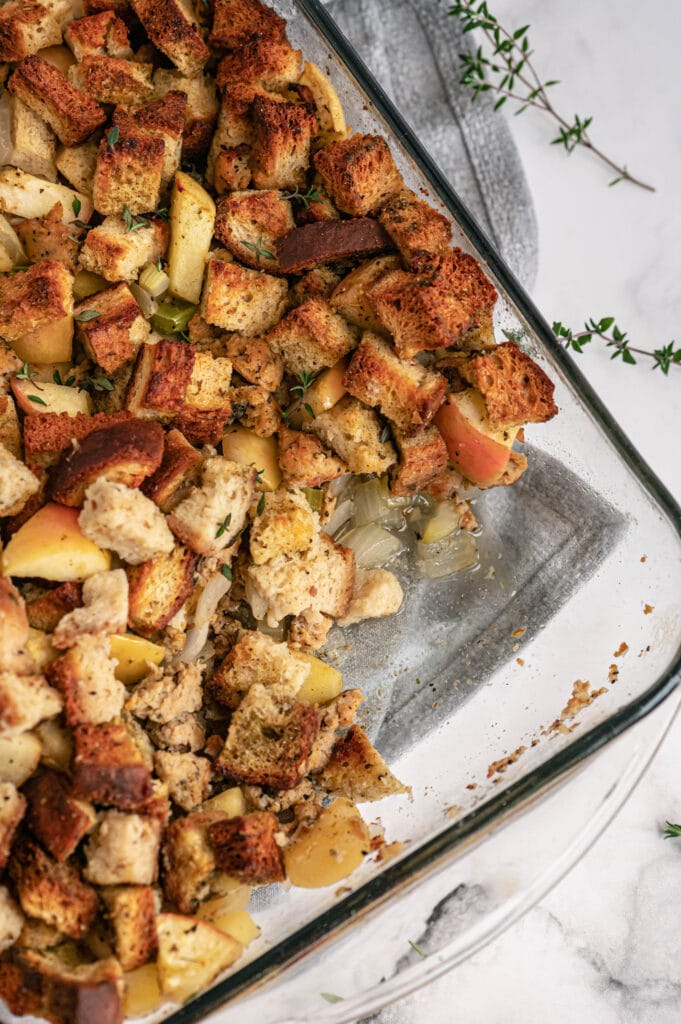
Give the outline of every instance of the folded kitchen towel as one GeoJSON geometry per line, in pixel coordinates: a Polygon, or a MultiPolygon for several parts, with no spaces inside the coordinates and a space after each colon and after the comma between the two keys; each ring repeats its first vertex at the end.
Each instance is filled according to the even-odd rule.
{"type": "Polygon", "coordinates": [[[471,36],[462,34],[457,18],[447,16],[447,0],[328,0],[327,9],[409,123],[521,282],[529,289],[534,284],[537,264],[537,227],[532,202],[520,159],[504,116],[493,110],[494,101],[483,95],[472,103],[470,89],[459,84],[460,73],[458,54],[472,46],[471,36]]]}

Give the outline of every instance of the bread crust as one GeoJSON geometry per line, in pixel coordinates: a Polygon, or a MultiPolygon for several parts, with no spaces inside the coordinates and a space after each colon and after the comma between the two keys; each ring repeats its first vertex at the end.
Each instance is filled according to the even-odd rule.
{"type": "Polygon", "coordinates": [[[141,807],[152,795],[150,770],[124,725],[113,722],[98,724],[79,724],[74,727],[73,793],[80,798],[124,810],[133,810],[141,807]]]}
{"type": "Polygon", "coordinates": [[[460,366],[459,371],[462,377],[483,394],[490,422],[495,426],[515,426],[530,422],[546,422],[559,412],[553,398],[554,385],[542,368],[512,340],[499,345],[491,351],[475,356],[460,366]]]}
{"type": "Polygon", "coordinates": [[[106,116],[100,105],[88,96],[84,96],[57,68],[34,54],[25,58],[14,71],[8,83],[8,90],[20,99],[32,110],[47,122],[64,146],[75,146],[84,141],[105,122],[106,116]]]}
{"type": "Polygon", "coordinates": [[[339,210],[355,217],[362,217],[378,211],[390,197],[402,191],[404,185],[401,175],[396,167],[387,142],[382,136],[356,133],[348,139],[332,143],[314,155],[314,166],[321,176],[325,190],[339,210]]]}
{"type": "Polygon", "coordinates": [[[249,814],[213,823],[208,828],[209,840],[214,850],[218,869],[247,884],[262,885],[285,881],[285,875],[281,851],[276,841],[276,835],[280,827],[276,816],[270,812],[257,811],[249,814]]]}

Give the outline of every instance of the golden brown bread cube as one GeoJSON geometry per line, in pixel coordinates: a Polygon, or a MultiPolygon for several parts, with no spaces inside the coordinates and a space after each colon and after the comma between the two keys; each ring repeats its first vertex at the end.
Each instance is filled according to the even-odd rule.
{"type": "Polygon", "coordinates": [[[23,434],[25,453],[27,463],[43,467],[49,466],[58,461],[61,455],[71,447],[72,441],[81,442],[88,434],[97,429],[112,426],[125,420],[131,419],[131,414],[126,411],[111,414],[99,413],[92,416],[81,413],[72,416],[67,413],[38,413],[24,419],[23,434]]]}
{"type": "Polygon", "coordinates": [[[202,456],[186,439],[179,429],[171,429],[165,435],[162,461],[155,473],[143,482],[141,486],[142,491],[155,502],[164,513],[169,513],[188,493],[190,489],[200,479],[202,456]]]}
{"type": "Polygon", "coordinates": [[[409,267],[415,259],[420,260],[423,266],[423,259],[446,252],[451,242],[452,228],[450,221],[442,214],[412,192],[402,192],[392,198],[383,206],[379,215],[379,221],[395,243],[406,266],[409,267]]]}
{"type": "Polygon", "coordinates": [[[209,323],[230,331],[235,331],[247,336],[262,335],[279,320],[283,312],[288,288],[286,281],[263,272],[243,267],[236,263],[213,257],[208,261],[201,303],[201,316],[209,323]]]}
{"type": "Polygon", "coordinates": [[[20,973],[23,992],[31,995],[22,997],[21,1003],[33,1008],[32,1012],[47,1019],[53,1024],[110,1024],[121,1024],[123,1009],[123,978],[120,964],[114,957],[71,967],[55,953],[26,950],[17,955],[16,966],[20,973]]]}
{"type": "Polygon", "coordinates": [[[92,183],[96,166],[98,147],[98,141],[95,137],[75,147],[59,147],[55,162],[58,171],[76,190],[88,196],[92,195],[92,183]]]}
{"type": "Polygon", "coordinates": [[[280,386],[283,377],[284,365],[281,356],[274,352],[265,338],[245,337],[235,334],[226,339],[224,344],[225,354],[232,362],[233,369],[249,383],[273,392],[280,386]]]}
{"type": "Polygon", "coordinates": [[[72,855],[83,838],[94,825],[96,818],[93,807],[73,797],[70,784],[66,777],[54,771],[45,771],[31,777],[25,785],[24,791],[28,800],[26,823],[35,836],[49,853],[58,861],[65,861],[72,855]]]}
{"type": "Polygon", "coordinates": [[[317,131],[317,121],[314,104],[283,102],[259,94],[253,101],[251,111],[254,135],[250,160],[254,187],[258,189],[293,189],[304,186],[309,165],[311,143],[317,131]]]}
{"type": "Polygon", "coordinates": [[[263,387],[256,385],[247,385],[231,389],[230,394],[232,405],[232,414],[235,420],[261,437],[265,438],[273,435],[279,428],[281,421],[281,415],[279,407],[272,393],[263,387]]]}
{"type": "Polygon", "coordinates": [[[213,169],[214,187],[218,196],[233,191],[247,189],[251,181],[251,171],[249,162],[250,148],[246,143],[220,150],[216,155],[213,169]]]}
{"type": "Polygon", "coordinates": [[[67,861],[60,863],[44,852],[37,842],[26,837],[14,844],[9,867],[9,872],[22,908],[29,917],[36,918],[55,927],[62,933],[76,939],[82,938],[89,929],[98,912],[99,902],[95,890],[83,882],[74,863],[67,861]]]}
{"type": "Polygon", "coordinates": [[[80,62],[69,69],[69,80],[83,95],[103,104],[121,104],[125,105],[150,98],[154,91],[151,79],[153,70],[153,65],[100,54],[85,55],[80,62]]]}
{"type": "Polygon", "coordinates": [[[215,854],[208,838],[208,829],[211,824],[226,818],[225,812],[219,810],[193,812],[179,817],[167,828],[164,838],[163,857],[163,884],[165,897],[183,913],[191,913],[196,909],[198,902],[206,898],[210,890],[210,883],[216,872],[215,854]]]}
{"type": "Polygon", "coordinates": [[[87,356],[107,373],[111,373],[135,357],[139,348],[149,337],[149,325],[127,284],[122,283],[114,287],[105,289],[81,301],[74,309],[76,317],[85,309],[96,311],[98,316],[85,321],[77,321],[77,336],[83,345],[87,356]]]}
{"type": "Polygon", "coordinates": [[[209,840],[215,852],[216,863],[219,870],[244,883],[254,885],[263,885],[285,881],[282,853],[275,838],[280,826],[277,817],[271,812],[257,811],[252,813],[216,822],[208,826],[209,840]]]}
{"type": "Polygon", "coordinates": [[[196,352],[191,376],[185,397],[185,408],[206,412],[222,412],[229,419],[231,408],[229,387],[232,374],[232,365],[229,359],[221,356],[215,356],[209,352],[196,352]]]}
{"type": "Polygon", "coordinates": [[[150,771],[141,753],[122,724],[111,722],[94,725],[88,724],[77,725],[74,730],[73,793],[80,798],[122,809],[136,809],[152,796],[152,791],[150,771]]]}
{"type": "Polygon", "coordinates": [[[179,167],[182,150],[182,137],[185,125],[187,105],[187,96],[179,90],[170,90],[160,98],[125,111],[117,110],[114,115],[113,123],[119,125],[123,132],[131,122],[139,129],[153,137],[158,137],[165,143],[164,160],[161,181],[161,187],[164,192],[179,167]]]}
{"type": "Polygon", "coordinates": [[[393,774],[381,756],[371,743],[363,730],[355,723],[348,731],[334,746],[329,760],[320,774],[316,776],[316,780],[322,788],[347,797],[354,802],[376,801],[390,795],[411,792],[393,774]]]}
{"type": "Polygon", "coordinates": [[[17,62],[41,49],[61,43],[61,31],[58,21],[47,7],[36,0],[11,0],[0,8],[0,62],[17,62]]]}
{"type": "Polygon", "coordinates": [[[388,438],[384,438],[383,426],[375,411],[348,394],[331,408],[317,415],[309,425],[309,429],[314,433],[342,459],[351,473],[375,473],[382,476],[396,461],[395,449],[388,438]]]}
{"type": "Polygon", "coordinates": [[[156,344],[144,344],[140,349],[126,397],[126,408],[136,416],[146,418],[167,418],[182,410],[187,390],[191,381],[195,358],[193,347],[182,341],[164,338],[156,344]]]}
{"type": "Polygon", "coordinates": [[[367,332],[353,354],[344,376],[344,385],[349,393],[369,406],[377,407],[404,435],[417,434],[430,424],[444,398],[447,388],[447,382],[444,377],[414,361],[407,361],[399,358],[388,341],[378,336],[367,332]]]}
{"type": "Polygon", "coordinates": [[[17,790],[16,786],[8,782],[1,782],[0,787],[0,873],[4,870],[9,858],[13,840],[18,827],[24,817],[27,805],[26,797],[17,790]]]}
{"type": "Polygon", "coordinates": [[[34,983],[32,989],[27,986],[26,973],[20,964],[6,960],[0,960],[0,996],[5,1002],[10,1011],[18,1016],[26,1015],[39,1016],[42,1012],[43,1004],[40,986],[34,983]]]}
{"type": "Polygon", "coordinates": [[[64,146],[74,146],[86,140],[106,119],[105,113],[99,104],[89,97],[84,95],[55,67],[35,54],[24,59],[15,70],[8,83],[8,90],[49,124],[64,146]]]}
{"type": "Polygon", "coordinates": [[[233,710],[237,708],[243,698],[254,683],[288,689],[293,698],[309,674],[309,668],[304,662],[292,656],[286,644],[274,642],[269,636],[258,631],[247,630],[242,632],[237,641],[224,659],[217,667],[207,685],[211,696],[220,703],[233,710]]]}
{"type": "Polygon", "coordinates": [[[279,462],[285,487],[306,487],[317,488],[347,472],[347,467],[344,461],[326,448],[316,436],[293,430],[282,426],[279,431],[279,462]]]}
{"type": "Polygon", "coordinates": [[[461,364],[459,371],[466,381],[476,388],[483,394],[491,424],[496,427],[515,426],[530,422],[545,422],[557,414],[558,410],[553,399],[554,385],[543,369],[514,342],[508,341],[461,364]]]}
{"type": "Polygon", "coordinates": [[[176,90],[185,94],[187,98],[184,129],[182,139],[182,155],[184,160],[190,163],[196,163],[204,157],[210,145],[218,114],[219,107],[212,78],[208,76],[183,76],[179,71],[159,68],[154,73],[153,80],[157,96],[161,97],[171,90],[176,90]]]}
{"type": "Polygon", "coordinates": [[[122,216],[107,216],[101,224],[88,232],[80,254],[80,261],[83,268],[100,275],[109,281],[132,280],[137,278],[141,269],[165,254],[169,239],[169,226],[162,219],[150,218],[148,226],[141,226],[130,232],[122,216]]]}
{"type": "Polygon", "coordinates": [[[164,629],[184,603],[192,591],[194,571],[199,557],[182,545],[178,543],[170,554],[157,557],[141,565],[127,568],[129,587],[129,623],[131,628],[142,636],[149,637],[164,629]]]}
{"type": "Polygon", "coordinates": [[[64,41],[72,51],[77,61],[82,61],[86,55],[107,55],[113,57],[130,59],[132,56],[126,24],[116,14],[114,10],[104,10],[99,13],[70,21],[64,31],[64,41]]]}
{"type": "Polygon", "coordinates": [[[355,217],[377,212],[390,197],[402,191],[404,184],[400,173],[397,169],[387,143],[381,136],[358,133],[345,140],[334,142],[314,155],[314,166],[321,176],[325,191],[339,210],[355,217]]]}
{"type": "MultiPolygon", "coordinates": [[[[305,272],[290,290],[289,297],[292,306],[298,306],[309,298],[322,298],[330,301],[333,294],[341,279],[341,275],[329,265],[322,264],[305,272]]],[[[330,303],[336,312],[342,312],[331,303],[330,303]]],[[[345,316],[344,318],[353,322],[350,318],[345,316]]]]}
{"type": "Polygon", "coordinates": [[[301,72],[302,55],[300,50],[294,50],[285,38],[273,38],[259,35],[235,49],[220,61],[216,75],[216,84],[221,90],[232,83],[253,83],[272,91],[283,91],[291,83],[297,82],[301,72]]]}
{"type": "Polygon", "coordinates": [[[240,262],[257,269],[277,271],[276,240],[295,227],[290,201],[282,198],[279,192],[270,190],[260,191],[249,190],[245,191],[235,191],[218,199],[215,227],[215,236],[240,262]]]}
{"type": "Polygon", "coordinates": [[[10,343],[17,340],[27,333],[43,325],[70,315],[73,309],[72,288],[72,277],[67,268],[55,259],[45,259],[26,270],[12,275],[3,275],[0,281],[0,334],[10,343]]]}
{"type": "Polygon", "coordinates": [[[323,298],[311,298],[289,312],[267,335],[268,342],[274,351],[280,355],[287,370],[292,374],[313,373],[333,365],[357,344],[356,333],[330,306],[323,298]]]}
{"type": "Polygon", "coordinates": [[[20,459],[22,451],[22,438],[15,404],[11,395],[0,395],[0,444],[15,457],[20,459]]]}
{"type": "Polygon", "coordinates": [[[155,920],[156,912],[156,899],[153,889],[149,886],[134,885],[107,888],[103,890],[102,895],[114,933],[115,952],[123,970],[127,972],[138,968],[153,958],[157,948],[157,940],[155,920]]]}
{"type": "Polygon", "coordinates": [[[59,693],[46,683],[45,679],[39,675],[18,674],[14,672],[2,670],[0,674],[0,735],[11,736],[30,730],[45,718],[51,718],[62,710],[62,699],[59,693]]]}
{"type": "MultiPolygon", "coordinates": [[[[432,426],[414,436],[405,435],[398,431],[393,432],[399,455],[398,463],[390,469],[390,492],[398,496],[408,496],[422,491],[432,480],[445,471],[448,463],[448,452],[442,436],[436,427],[432,426]]],[[[460,485],[460,476],[456,485],[460,485]]]]}
{"type": "Polygon", "coordinates": [[[402,268],[399,257],[392,255],[388,256],[380,256],[362,263],[341,280],[334,288],[329,301],[333,309],[351,323],[362,329],[385,334],[385,330],[375,315],[366,297],[366,293],[376,281],[389,271],[402,268]]]}
{"type": "Polygon", "coordinates": [[[82,724],[107,722],[120,714],[126,697],[125,687],[115,677],[116,664],[109,656],[108,637],[101,636],[84,636],[66,653],[49,664],[46,669],[49,680],[63,697],[66,722],[72,728],[82,724]]]}
{"type": "Polygon", "coordinates": [[[206,177],[209,184],[214,183],[216,161],[220,153],[235,149],[249,157],[255,136],[252,115],[252,105],[256,96],[262,96],[276,102],[283,102],[283,98],[277,94],[269,92],[258,85],[242,83],[235,83],[224,87],[216,127],[212,138],[207,160],[206,177]],[[248,146],[247,150],[239,148],[248,146]]]}
{"type": "Polygon", "coordinates": [[[76,273],[78,256],[78,243],[68,236],[74,232],[62,220],[62,203],[56,203],[54,207],[44,216],[23,221],[15,226],[15,230],[21,241],[28,260],[34,264],[46,259],[59,261],[72,273],[76,273]]]}
{"type": "Polygon", "coordinates": [[[93,201],[97,212],[106,215],[121,214],[126,205],[133,216],[155,210],[159,204],[165,157],[165,145],[162,138],[152,135],[135,125],[133,119],[126,119],[122,127],[117,125],[118,137],[113,145],[108,141],[112,128],[106,133],[100,142],[93,185],[93,201]]]}
{"type": "Polygon", "coordinates": [[[210,56],[210,52],[199,31],[192,7],[181,0],[131,0],[131,5],[153,44],[172,61],[175,66],[185,75],[195,75],[200,72],[210,56]]]}
{"type": "Polygon", "coordinates": [[[23,598],[18,590],[7,576],[0,576],[0,670],[21,672],[29,662],[25,657],[23,649],[29,637],[29,622],[23,598]]]}
{"type": "Polygon", "coordinates": [[[234,50],[255,38],[265,38],[278,41],[285,37],[286,22],[269,7],[257,0],[216,0],[214,7],[213,27],[209,40],[210,45],[218,49],[234,50]]]}
{"type": "Polygon", "coordinates": [[[484,274],[478,262],[460,249],[456,248],[435,261],[423,275],[397,269],[384,275],[366,292],[368,302],[382,325],[393,336],[398,355],[408,360],[421,351],[456,346],[467,332],[490,314],[497,297],[496,290],[484,274]]]}
{"type": "Polygon", "coordinates": [[[248,511],[254,498],[257,469],[251,466],[244,466],[221,456],[212,456],[204,462],[201,484],[173,510],[168,519],[168,524],[177,537],[199,555],[219,555],[236,542],[247,521],[248,511]]]}

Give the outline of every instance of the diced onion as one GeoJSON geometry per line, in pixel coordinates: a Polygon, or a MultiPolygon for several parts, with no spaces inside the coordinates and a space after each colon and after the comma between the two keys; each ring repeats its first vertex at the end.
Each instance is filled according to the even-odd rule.
{"type": "Polygon", "coordinates": [[[164,271],[159,269],[155,264],[150,264],[141,272],[138,281],[139,286],[147,292],[152,298],[156,299],[167,293],[169,286],[169,277],[164,271]]]}
{"type": "Polygon", "coordinates": [[[350,474],[346,474],[333,480],[328,485],[329,493],[334,497],[339,497],[345,490],[348,487],[352,480],[352,476],[350,474]]]}
{"type": "Polygon", "coordinates": [[[11,224],[4,216],[0,215],[0,244],[5,250],[13,266],[19,265],[26,262],[26,256],[19,238],[11,224]]]}
{"type": "Polygon", "coordinates": [[[155,315],[159,307],[158,302],[143,288],[136,283],[132,282],[129,287],[145,318],[149,319],[155,315]]]}
{"type": "Polygon", "coordinates": [[[361,526],[373,523],[379,523],[384,526],[398,528],[403,525],[403,514],[399,508],[391,508],[387,502],[387,491],[379,479],[372,479],[355,486],[353,495],[354,505],[353,525],[361,526]]]}
{"type": "Polygon", "coordinates": [[[419,541],[416,547],[418,568],[422,575],[432,579],[437,579],[470,569],[477,565],[479,559],[477,545],[475,539],[471,534],[462,531],[456,534],[436,543],[426,543],[419,541]]]}
{"type": "Polygon", "coordinates": [[[196,607],[193,626],[188,632],[184,648],[180,658],[181,662],[193,662],[202,650],[207,640],[210,621],[216,610],[220,600],[231,587],[231,583],[221,572],[210,579],[199,596],[196,607]]]}
{"type": "Polygon", "coordinates": [[[368,524],[364,526],[354,528],[341,538],[341,543],[354,551],[357,567],[364,569],[380,567],[389,563],[404,550],[405,544],[402,539],[377,524],[368,524]]]}
{"type": "Polygon", "coordinates": [[[348,521],[352,517],[354,509],[353,501],[349,498],[343,498],[337,505],[326,526],[326,532],[334,538],[337,533],[348,521]]]}
{"type": "Polygon", "coordinates": [[[455,502],[442,502],[436,506],[434,513],[428,518],[421,532],[421,538],[424,544],[432,544],[443,540],[459,528],[460,520],[460,515],[455,502]]]}

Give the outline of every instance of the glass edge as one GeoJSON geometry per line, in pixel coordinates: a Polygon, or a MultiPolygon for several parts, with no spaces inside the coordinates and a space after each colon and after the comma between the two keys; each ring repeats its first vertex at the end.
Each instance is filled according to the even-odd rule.
{"type": "MultiPolygon", "coordinates": [[[[195,1024],[237,996],[244,995],[262,981],[275,975],[356,918],[455,855],[462,843],[520,806],[658,707],[681,682],[681,645],[669,667],[643,694],[504,790],[415,850],[252,962],[167,1018],[164,1024],[195,1024]]],[[[315,26],[351,73],[477,249],[523,317],[554,357],[595,420],[670,522],[681,544],[681,508],[616,422],[567,352],[558,343],[543,316],[500,256],[445,177],[420,144],[417,137],[318,0],[295,0],[295,4],[315,26]]]]}

